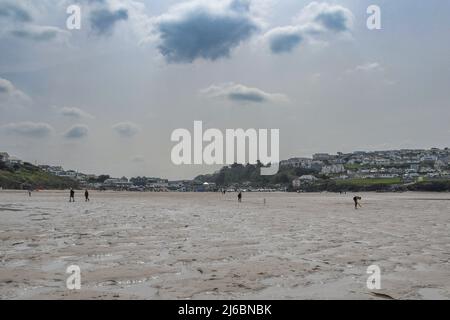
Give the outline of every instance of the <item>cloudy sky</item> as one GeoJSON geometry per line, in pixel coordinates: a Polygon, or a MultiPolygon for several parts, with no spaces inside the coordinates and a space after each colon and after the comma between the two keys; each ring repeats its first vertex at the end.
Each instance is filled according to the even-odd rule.
{"type": "Polygon", "coordinates": [[[448,147],[450,132],[450,2],[438,0],[372,0],[312,1],[294,0],[195,0],[191,1],[129,0],[0,0],[0,150],[32,162],[58,165],[88,173],[134,176],[141,175],[175,178],[191,178],[200,173],[213,172],[217,167],[173,165],[169,156],[175,143],[170,141],[171,132],[179,127],[193,131],[193,120],[202,120],[205,128],[275,128],[280,129],[280,155],[282,159],[322,152],[411,148],[448,147]],[[372,4],[381,6],[382,30],[369,30],[366,25],[367,7],[372,4]],[[81,30],[66,29],[67,7],[77,3],[81,8],[81,30]]]}

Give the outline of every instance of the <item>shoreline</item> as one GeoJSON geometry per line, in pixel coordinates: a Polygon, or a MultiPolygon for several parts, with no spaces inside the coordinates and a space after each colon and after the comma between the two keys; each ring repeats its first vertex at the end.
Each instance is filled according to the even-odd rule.
{"type": "MultiPolygon", "coordinates": [[[[102,190],[88,189],[89,192],[93,192],[101,194],[104,193],[118,193],[141,194],[212,194],[221,194],[221,191],[196,191],[198,192],[188,191],[184,192],[180,191],[139,191],[117,190],[102,190]]],[[[402,191],[347,191],[347,195],[360,193],[375,194],[402,194],[413,193],[424,194],[428,193],[435,194],[450,194],[450,191],[428,191],[418,190],[410,191],[412,190],[402,191]]],[[[241,191],[246,194],[329,194],[346,195],[344,192],[340,193],[341,192],[323,191],[301,191],[303,192],[289,191],[241,191]]],[[[71,189],[45,189],[41,190],[36,190],[32,191],[32,194],[44,193],[45,192],[66,193],[71,189]]],[[[19,193],[23,192],[28,194],[28,190],[10,189],[1,189],[0,192],[11,193],[19,193]]],[[[83,192],[87,189],[74,189],[75,192],[83,192]]],[[[238,193],[238,191],[228,191],[227,194],[231,194],[238,193]]]]}

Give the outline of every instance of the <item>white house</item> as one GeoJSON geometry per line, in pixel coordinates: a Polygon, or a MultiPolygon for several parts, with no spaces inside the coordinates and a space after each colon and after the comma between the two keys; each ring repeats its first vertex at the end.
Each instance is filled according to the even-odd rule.
{"type": "Polygon", "coordinates": [[[318,180],[315,176],[311,175],[304,175],[299,178],[302,181],[307,181],[312,182],[318,180]]]}
{"type": "Polygon", "coordinates": [[[317,180],[317,178],[312,175],[304,175],[302,176],[297,178],[292,181],[292,184],[294,188],[299,188],[302,184],[309,183],[313,182],[317,180]]]}
{"type": "Polygon", "coordinates": [[[295,188],[300,188],[301,184],[301,181],[299,177],[297,178],[295,178],[292,182],[292,186],[295,188]]]}
{"type": "Polygon", "coordinates": [[[340,164],[333,164],[335,165],[326,166],[322,167],[321,173],[324,174],[338,174],[343,173],[346,171],[344,165],[340,164]]]}
{"type": "Polygon", "coordinates": [[[103,184],[104,187],[123,188],[127,188],[132,186],[133,184],[130,182],[125,178],[119,178],[121,179],[115,178],[111,178],[106,180],[105,180],[103,184]]]}

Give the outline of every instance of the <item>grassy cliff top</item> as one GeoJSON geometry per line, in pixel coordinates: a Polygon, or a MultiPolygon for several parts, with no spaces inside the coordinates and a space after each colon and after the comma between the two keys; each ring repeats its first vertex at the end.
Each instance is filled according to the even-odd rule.
{"type": "Polygon", "coordinates": [[[65,189],[73,187],[77,187],[77,182],[69,178],[55,176],[55,175],[48,173],[37,167],[29,163],[25,163],[21,165],[15,165],[11,167],[7,167],[3,164],[0,164],[0,186],[4,189],[30,189],[28,188],[37,189],[65,189]]]}

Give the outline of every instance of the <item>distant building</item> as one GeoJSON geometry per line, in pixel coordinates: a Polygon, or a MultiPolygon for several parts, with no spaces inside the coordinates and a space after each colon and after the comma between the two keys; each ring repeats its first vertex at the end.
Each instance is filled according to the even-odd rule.
{"type": "Polygon", "coordinates": [[[168,188],[169,186],[169,181],[165,179],[153,178],[154,179],[149,179],[146,186],[147,186],[147,188],[159,189],[168,188]]]}
{"type": "Polygon", "coordinates": [[[22,165],[23,163],[24,162],[20,159],[16,157],[12,156],[10,156],[8,160],[9,161],[5,161],[10,165],[14,165],[17,164],[22,165]]]}
{"type": "Polygon", "coordinates": [[[122,178],[121,179],[115,178],[111,178],[106,180],[105,180],[103,184],[103,187],[109,188],[122,189],[126,189],[133,186],[133,184],[126,179],[122,178]]]}
{"type": "Polygon", "coordinates": [[[168,188],[169,190],[178,191],[186,191],[187,188],[186,187],[188,184],[188,182],[182,181],[169,181],[168,184],[168,188]]]}
{"type": "Polygon", "coordinates": [[[67,170],[69,171],[61,171],[57,173],[58,176],[67,178],[76,179],[78,174],[76,171],[72,170],[67,170]]]}
{"type": "Polygon", "coordinates": [[[298,178],[302,181],[306,181],[311,182],[318,180],[315,176],[311,175],[304,175],[298,178]]]}
{"type": "Polygon", "coordinates": [[[441,160],[437,160],[434,165],[435,169],[439,170],[446,167],[448,162],[449,161],[441,160]]]}
{"type": "Polygon", "coordinates": [[[295,178],[292,182],[293,189],[294,188],[300,188],[302,183],[301,182],[300,178],[295,178]]]}
{"type": "Polygon", "coordinates": [[[322,167],[321,173],[326,175],[331,174],[338,174],[346,172],[344,165],[340,164],[333,164],[335,165],[331,165],[322,167]]]}
{"type": "Polygon", "coordinates": [[[308,158],[291,158],[293,159],[285,160],[281,161],[280,164],[281,167],[303,168],[309,168],[311,167],[312,159],[308,158]]]}
{"type": "Polygon", "coordinates": [[[209,192],[207,191],[212,191],[216,190],[216,185],[217,184],[213,183],[204,182],[203,185],[204,191],[209,192]]]}
{"type": "Polygon", "coordinates": [[[312,161],[310,168],[310,169],[320,172],[322,169],[324,165],[323,161],[317,160],[316,161],[312,161]]]}
{"type": "Polygon", "coordinates": [[[0,152],[0,161],[6,162],[5,163],[9,161],[9,154],[5,152],[0,152]]]}
{"type": "Polygon", "coordinates": [[[317,179],[317,178],[312,175],[303,175],[303,176],[296,178],[292,181],[292,186],[295,188],[299,188],[304,184],[312,183],[313,182],[319,179],[317,179]]]}
{"type": "Polygon", "coordinates": [[[433,155],[425,155],[420,158],[421,163],[422,162],[433,162],[437,160],[437,157],[433,155]]]}
{"type": "Polygon", "coordinates": [[[313,155],[313,160],[320,161],[327,161],[333,159],[333,156],[327,153],[318,153],[313,155]]]}

